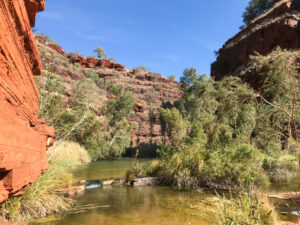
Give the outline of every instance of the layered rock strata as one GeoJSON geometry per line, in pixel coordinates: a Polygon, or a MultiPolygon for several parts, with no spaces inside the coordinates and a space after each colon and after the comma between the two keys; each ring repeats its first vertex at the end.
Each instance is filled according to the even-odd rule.
{"type": "MultiPolygon", "coordinates": [[[[236,35],[225,43],[225,44],[218,52],[218,56],[216,62],[213,63],[211,69],[211,75],[217,80],[221,80],[224,76],[233,75],[240,75],[239,73],[248,62],[250,56],[256,53],[256,52],[263,55],[269,54],[274,48],[278,46],[284,49],[300,49],[300,0],[280,0],[269,11],[254,20],[236,35]]],[[[255,78],[248,79],[246,74],[244,74],[244,79],[251,83],[255,83],[255,78]]]]}
{"type": "Polygon", "coordinates": [[[42,68],[39,54],[31,28],[35,23],[36,12],[44,10],[45,4],[45,0],[0,0],[0,103],[0,202],[2,202],[10,197],[21,195],[48,167],[48,163],[46,155],[46,149],[53,141],[54,129],[47,126],[44,120],[38,119],[39,101],[39,94],[35,83],[34,76],[41,74],[42,68]]]}

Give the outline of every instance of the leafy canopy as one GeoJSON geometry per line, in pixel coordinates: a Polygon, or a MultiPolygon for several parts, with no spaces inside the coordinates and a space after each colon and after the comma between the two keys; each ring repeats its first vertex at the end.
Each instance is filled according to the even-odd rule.
{"type": "Polygon", "coordinates": [[[252,20],[259,16],[270,9],[273,5],[274,4],[274,0],[251,0],[246,8],[246,9],[242,16],[243,16],[243,21],[245,25],[249,24],[252,20]]]}

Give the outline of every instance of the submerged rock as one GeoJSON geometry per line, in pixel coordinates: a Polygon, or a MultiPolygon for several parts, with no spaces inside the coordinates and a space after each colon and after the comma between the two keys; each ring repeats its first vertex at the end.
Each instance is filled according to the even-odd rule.
{"type": "Polygon", "coordinates": [[[143,178],[136,178],[131,181],[131,185],[134,186],[152,186],[160,184],[160,179],[157,177],[145,177],[143,178]]]}
{"type": "Polygon", "coordinates": [[[101,187],[101,184],[99,180],[89,180],[91,181],[86,181],[85,188],[86,189],[88,190],[97,188],[101,187]]]}

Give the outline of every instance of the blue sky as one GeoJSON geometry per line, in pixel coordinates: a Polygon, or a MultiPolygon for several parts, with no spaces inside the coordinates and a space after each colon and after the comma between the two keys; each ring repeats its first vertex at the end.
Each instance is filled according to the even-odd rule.
{"type": "Polygon", "coordinates": [[[186,67],[196,67],[200,73],[210,74],[210,65],[215,59],[214,51],[219,49],[227,40],[239,31],[239,27],[242,23],[242,14],[249,0],[154,0],[113,0],[109,1],[89,0],[48,0],[46,10],[38,14],[36,25],[37,30],[45,33],[57,41],[68,52],[77,52],[86,56],[94,55],[93,50],[98,46],[103,47],[108,55],[115,58],[117,62],[123,64],[128,68],[132,68],[142,65],[148,67],[151,72],[160,73],[165,76],[175,74],[178,79],[186,67]]]}

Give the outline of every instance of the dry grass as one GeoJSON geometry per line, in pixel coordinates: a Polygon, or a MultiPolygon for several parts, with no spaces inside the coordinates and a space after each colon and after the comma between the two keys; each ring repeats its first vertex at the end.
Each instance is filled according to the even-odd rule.
{"type": "Polygon", "coordinates": [[[46,173],[42,175],[25,193],[24,197],[13,198],[7,201],[1,205],[1,212],[2,216],[11,221],[31,221],[32,219],[45,217],[54,213],[58,213],[70,209],[74,202],[70,199],[57,192],[57,188],[58,189],[71,183],[72,175],[69,170],[69,169],[58,164],[53,164],[46,173]]]}
{"type": "Polygon", "coordinates": [[[75,167],[84,163],[87,163],[91,161],[87,151],[82,146],[77,143],[68,141],[57,141],[47,152],[48,160],[49,158],[50,163],[54,162],[56,163],[60,163],[67,164],[69,168],[70,166],[75,167]]]}
{"type": "Polygon", "coordinates": [[[48,155],[50,163],[50,167],[30,188],[26,190],[25,195],[21,197],[12,198],[1,205],[0,210],[3,217],[10,221],[30,221],[34,219],[41,218],[57,213],[61,213],[70,210],[75,203],[74,201],[58,191],[60,188],[69,186],[72,181],[72,175],[71,170],[75,167],[83,163],[86,163],[90,161],[87,151],[78,144],[64,141],[58,141],[53,147],[48,150],[48,155]]]}
{"type": "Polygon", "coordinates": [[[217,225],[275,225],[277,221],[277,216],[275,211],[275,207],[273,206],[265,195],[261,193],[254,193],[243,190],[235,197],[226,198],[219,196],[219,202],[216,213],[217,225]]]}

